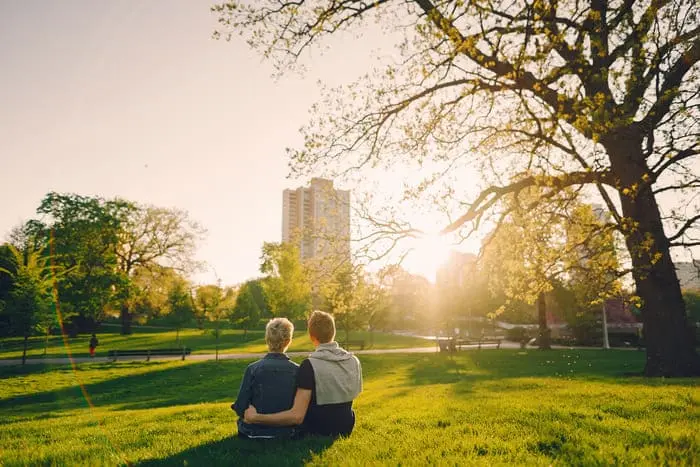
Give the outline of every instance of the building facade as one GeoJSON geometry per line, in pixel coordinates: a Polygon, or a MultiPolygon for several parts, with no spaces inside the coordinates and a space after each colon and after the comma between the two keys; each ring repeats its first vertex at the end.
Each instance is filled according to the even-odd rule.
{"type": "Polygon", "coordinates": [[[332,257],[344,259],[350,259],[350,191],[335,189],[332,179],[312,178],[309,187],[300,187],[296,189],[284,189],[283,197],[282,241],[297,244],[302,260],[321,259],[332,257]]]}
{"type": "Polygon", "coordinates": [[[691,262],[680,262],[682,261],[675,262],[675,266],[679,282],[683,290],[693,290],[695,291],[700,290],[700,261],[695,260],[691,262]]]}

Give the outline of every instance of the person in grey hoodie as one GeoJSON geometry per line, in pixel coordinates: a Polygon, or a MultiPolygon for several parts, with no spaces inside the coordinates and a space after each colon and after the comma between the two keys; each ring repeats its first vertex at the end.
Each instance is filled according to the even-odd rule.
{"type": "Polygon", "coordinates": [[[297,390],[292,408],[281,412],[260,414],[254,405],[249,406],[244,413],[244,419],[246,423],[271,426],[292,426],[300,424],[304,433],[328,436],[349,436],[355,426],[355,415],[351,405],[362,390],[362,375],[360,362],[354,355],[341,348],[334,340],[336,330],[333,315],[320,311],[314,311],[308,321],[308,330],[310,338],[316,349],[300,364],[297,382],[297,390]]]}

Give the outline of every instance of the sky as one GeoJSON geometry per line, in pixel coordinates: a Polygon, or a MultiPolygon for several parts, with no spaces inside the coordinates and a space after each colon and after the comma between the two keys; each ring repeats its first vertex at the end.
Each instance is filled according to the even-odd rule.
{"type": "MultiPolygon", "coordinates": [[[[273,68],[238,37],[229,42],[212,40],[217,18],[209,11],[213,0],[1,0],[0,9],[0,241],[16,226],[33,217],[41,199],[50,191],[123,198],[145,204],[184,209],[208,231],[196,255],[208,268],[192,278],[198,283],[235,284],[257,276],[262,242],[281,240],[282,189],[303,185],[307,180],[289,180],[285,148],[301,144],[300,127],[309,120],[309,107],[321,97],[317,82],[332,86],[352,82],[379,62],[387,42],[373,27],[363,28],[363,37],[333,38],[328,53],[313,52],[303,60],[309,72],[272,78],[273,68]]],[[[414,272],[433,271],[444,258],[447,248],[432,245],[414,257],[414,272]]],[[[479,244],[478,238],[465,250],[475,252],[479,244]]],[[[468,174],[466,184],[475,184],[468,174]]]]}
{"type": "Polygon", "coordinates": [[[123,198],[142,203],[187,210],[208,232],[198,251],[198,259],[207,263],[208,269],[193,278],[198,282],[237,283],[257,276],[261,243],[281,240],[282,190],[305,182],[285,179],[288,172],[284,149],[302,141],[297,129],[308,120],[308,109],[319,98],[318,79],[332,85],[350,81],[371,66],[369,57],[375,39],[371,35],[348,42],[332,43],[333,53],[307,61],[310,70],[305,76],[292,75],[274,80],[272,66],[250,50],[243,40],[217,41],[210,38],[217,21],[209,9],[212,2],[196,0],[103,1],[47,0],[5,0],[0,3],[0,168],[0,238],[4,238],[14,226],[33,217],[41,199],[50,191],[123,198]]]}

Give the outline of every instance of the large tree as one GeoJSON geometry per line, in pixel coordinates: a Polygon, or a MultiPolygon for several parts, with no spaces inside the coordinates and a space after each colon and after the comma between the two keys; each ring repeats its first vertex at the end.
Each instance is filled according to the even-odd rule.
{"type": "Polygon", "coordinates": [[[118,233],[116,251],[118,270],[124,279],[121,294],[120,315],[122,326],[121,334],[131,334],[132,310],[131,306],[134,296],[139,294],[138,283],[135,277],[139,270],[151,272],[165,268],[169,268],[185,274],[197,266],[193,258],[197,241],[204,231],[197,223],[191,220],[185,211],[132,204],[132,208],[124,217],[118,233]]]}
{"type": "Polygon", "coordinates": [[[100,321],[107,310],[119,309],[123,334],[130,334],[134,308],[143,304],[148,291],[143,289],[169,270],[184,273],[191,271],[196,265],[193,257],[197,241],[205,231],[182,210],[146,206],[124,200],[50,192],[46,195],[36,211],[42,218],[30,221],[21,229],[13,232],[13,236],[46,245],[52,235],[55,240],[56,262],[72,270],[59,285],[61,301],[69,308],[79,313],[79,325],[90,325],[100,321]]]}
{"type": "Polygon", "coordinates": [[[281,71],[292,67],[306,50],[333,36],[370,27],[378,16],[398,47],[386,66],[347,89],[329,90],[327,101],[316,107],[315,118],[304,130],[305,147],[291,152],[292,169],[302,173],[324,169],[329,176],[357,167],[393,163],[402,158],[447,162],[457,188],[465,184],[454,167],[465,161],[480,167],[487,183],[476,197],[454,203],[461,210],[444,231],[454,231],[493,212],[502,196],[530,186],[543,186],[543,200],[565,188],[587,185],[598,189],[610,208],[630,254],[633,276],[641,302],[647,347],[646,375],[700,375],[700,362],[686,318],[685,307],[671,256],[671,248],[700,244],[697,239],[699,214],[693,204],[676,209],[659,201],[700,188],[700,180],[690,164],[700,151],[698,136],[700,128],[700,21],[696,0],[543,0],[539,1],[431,0],[263,0],[250,3],[233,1],[215,6],[221,25],[218,35],[243,34],[251,45],[275,61],[281,71]]]}
{"type": "Polygon", "coordinates": [[[102,198],[50,192],[45,196],[37,210],[40,218],[28,222],[22,229],[26,238],[31,239],[41,248],[46,248],[53,241],[52,253],[57,266],[69,271],[58,284],[59,299],[64,311],[75,313],[72,331],[90,330],[103,319],[108,309],[118,306],[125,278],[117,269],[118,236],[127,217],[135,208],[133,204],[120,199],[108,200],[102,198]]]}

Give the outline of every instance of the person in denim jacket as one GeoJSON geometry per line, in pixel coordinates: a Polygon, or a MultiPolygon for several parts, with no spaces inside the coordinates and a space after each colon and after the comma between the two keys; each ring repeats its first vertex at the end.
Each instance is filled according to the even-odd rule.
{"type": "Polygon", "coordinates": [[[249,405],[254,405],[259,413],[273,413],[290,409],[293,405],[296,389],[298,365],[290,360],[285,353],[291,343],[294,328],[292,323],[286,318],[276,318],[269,321],[266,327],[265,337],[269,352],[264,358],[249,365],[246,370],[235,402],[231,407],[239,416],[238,424],[238,437],[249,438],[292,438],[298,433],[295,426],[276,427],[253,424],[244,422],[244,413],[249,405]]]}

